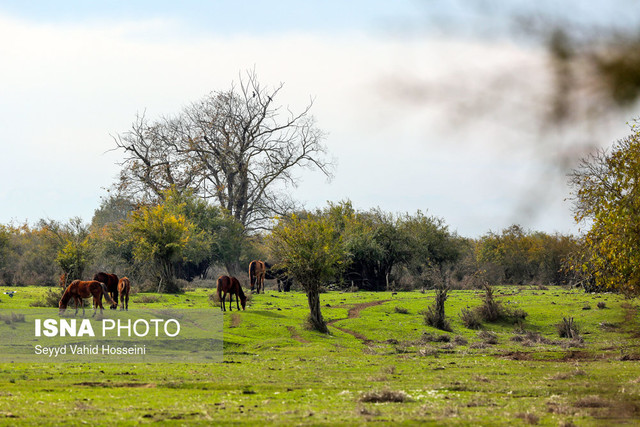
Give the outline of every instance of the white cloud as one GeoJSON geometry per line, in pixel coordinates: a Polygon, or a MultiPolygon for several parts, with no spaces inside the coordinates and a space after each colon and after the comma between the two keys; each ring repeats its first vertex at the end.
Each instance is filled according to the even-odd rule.
{"type": "MultiPolygon", "coordinates": [[[[535,135],[514,135],[513,128],[496,125],[496,121],[476,122],[474,130],[455,133],[443,119],[452,117],[450,109],[465,105],[464,90],[482,93],[484,79],[474,80],[474,76],[490,75],[495,67],[521,67],[520,79],[541,79],[544,59],[540,53],[509,44],[486,44],[466,41],[378,39],[355,33],[328,38],[302,34],[273,35],[258,37],[183,36],[178,24],[166,21],[134,22],[123,25],[98,27],[37,25],[0,17],[0,77],[1,157],[5,160],[0,179],[9,186],[0,190],[0,224],[13,219],[34,221],[44,216],[62,220],[79,215],[88,221],[118,170],[119,153],[106,152],[114,146],[110,134],[125,131],[137,113],[146,109],[149,118],[173,114],[210,91],[227,89],[240,71],[255,67],[262,83],[275,85],[285,81],[282,103],[300,109],[314,96],[314,112],[319,126],[328,132],[327,145],[339,164],[334,182],[327,185],[320,173],[300,172],[304,179],[294,193],[311,206],[324,205],[326,200],[352,199],[358,208],[378,206],[389,211],[430,210],[463,234],[474,235],[507,226],[528,167],[525,148],[535,135]],[[401,102],[388,90],[403,81],[427,83],[428,92],[412,102],[401,102]],[[522,143],[523,150],[509,148],[515,143],[522,143]]],[[[503,101],[507,110],[521,101],[517,92],[503,101]]],[[[558,210],[558,228],[564,228],[572,220],[558,210]]]]}

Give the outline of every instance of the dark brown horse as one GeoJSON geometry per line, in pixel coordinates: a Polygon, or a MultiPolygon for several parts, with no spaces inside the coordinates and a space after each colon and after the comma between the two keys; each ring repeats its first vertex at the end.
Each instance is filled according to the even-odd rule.
{"type": "Polygon", "coordinates": [[[113,302],[109,309],[116,309],[118,302],[118,284],[119,280],[117,275],[101,272],[99,272],[94,275],[93,280],[100,282],[105,284],[108,290],[108,292],[113,302]]]}
{"type": "Polygon", "coordinates": [[[221,304],[222,311],[225,311],[225,304],[226,295],[229,294],[229,311],[232,311],[232,296],[236,294],[236,299],[237,309],[240,310],[238,303],[239,300],[244,311],[246,307],[246,301],[247,299],[238,280],[234,277],[223,275],[217,279],[217,294],[221,304]]]}
{"type": "Polygon", "coordinates": [[[83,299],[93,296],[94,313],[94,317],[99,306],[101,310],[101,315],[103,311],[102,298],[103,294],[106,301],[113,304],[114,302],[109,295],[105,284],[97,281],[85,281],[75,280],[68,286],[59,302],[60,315],[62,315],[66,309],[70,299],[73,298],[75,302],[75,306],[76,310],[74,315],[77,315],[79,302],[82,306],[83,310],[83,317],[85,312],[84,309],[83,299]]]}
{"type": "Polygon", "coordinates": [[[119,280],[117,289],[120,295],[120,303],[121,305],[120,310],[128,310],[128,305],[130,289],[130,280],[126,277],[124,277],[119,280]]]}
{"type": "Polygon", "coordinates": [[[256,293],[260,293],[261,289],[264,293],[264,282],[266,270],[265,262],[259,260],[255,260],[250,263],[249,270],[249,274],[251,290],[253,292],[255,286],[256,293]]]}

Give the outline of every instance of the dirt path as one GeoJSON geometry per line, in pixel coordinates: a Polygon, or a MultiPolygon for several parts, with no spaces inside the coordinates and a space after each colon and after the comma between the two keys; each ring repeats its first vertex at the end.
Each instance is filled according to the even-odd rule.
{"type": "Polygon", "coordinates": [[[370,302],[357,304],[348,310],[348,317],[346,318],[335,319],[328,322],[327,321],[327,325],[331,326],[341,331],[349,334],[355,337],[360,340],[364,343],[369,343],[372,341],[365,336],[355,331],[345,328],[333,325],[337,322],[343,320],[355,318],[359,317],[362,310],[370,307],[380,305],[391,300],[380,300],[370,302]]]}

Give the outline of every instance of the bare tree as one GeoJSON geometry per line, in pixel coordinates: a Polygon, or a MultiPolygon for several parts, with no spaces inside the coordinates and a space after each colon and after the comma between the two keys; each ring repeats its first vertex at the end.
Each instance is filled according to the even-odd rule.
{"type": "Polygon", "coordinates": [[[272,88],[266,88],[259,83],[255,71],[249,72],[227,91],[214,92],[187,107],[176,118],[165,118],[150,125],[144,116],[138,117],[131,130],[114,138],[117,147],[124,150],[126,155],[120,177],[120,191],[133,192],[146,197],[160,197],[166,188],[173,186],[179,189],[191,188],[200,196],[213,199],[247,228],[257,228],[274,215],[288,212],[295,207],[294,201],[284,193],[284,187],[296,185],[295,171],[301,167],[317,168],[330,177],[331,164],[326,158],[326,149],[322,142],[325,135],[315,124],[311,111],[313,100],[298,113],[275,102],[285,84],[272,88]]]}

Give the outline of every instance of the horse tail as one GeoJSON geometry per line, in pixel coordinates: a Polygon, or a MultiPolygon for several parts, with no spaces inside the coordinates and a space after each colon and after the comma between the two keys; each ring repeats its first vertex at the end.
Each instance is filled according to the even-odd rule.
{"type": "Polygon", "coordinates": [[[103,294],[106,301],[110,304],[115,304],[114,300],[111,297],[108,291],[107,287],[103,282],[99,282],[103,290],[103,294]]]}
{"type": "Polygon", "coordinates": [[[256,261],[252,261],[249,266],[249,273],[250,285],[253,290],[255,279],[256,261]]]}

